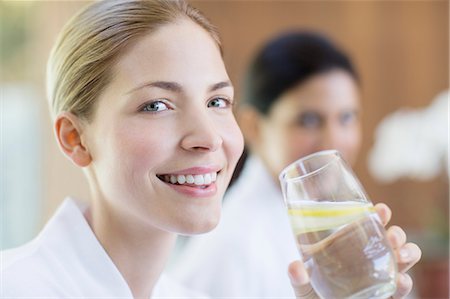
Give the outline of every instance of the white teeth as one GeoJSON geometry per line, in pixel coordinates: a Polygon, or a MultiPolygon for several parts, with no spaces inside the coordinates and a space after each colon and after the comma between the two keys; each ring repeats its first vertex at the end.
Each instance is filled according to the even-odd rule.
{"type": "Polygon", "coordinates": [[[197,185],[203,185],[205,183],[204,176],[202,175],[195,175],[194,178],[194,184],[197,185]]]}
{"type": "Polygon", "coordinates": [[[217,177],[217,173],[215,172],[211,172],[213,173],[209,173],[202,175],[164,175],[164,180],[173,184],[186,184],[184,183],[190,184],[194,184],[200,186],[204,185],[208,185],[216,181],[217,177]]]}
{"type": "Polygon", "coordinates": [[[209,174],[205,174],[204,177],[204,183],[205,185],[209,185],[210,184],[212,180],[211,179],[211,175],[209,174]]]}
{"type": "Polygon", "coordinates": [[[186,176],[182,175],[178,175],[177,178],[178,183],[180,184],[184,184],[186,181],[186,176]]]}
{"type": "Polygon", "coordinates": [[[193,175],[187,175],[186,178],[186,182],[189,184],[193,184],[195,181],[193,175]]]}

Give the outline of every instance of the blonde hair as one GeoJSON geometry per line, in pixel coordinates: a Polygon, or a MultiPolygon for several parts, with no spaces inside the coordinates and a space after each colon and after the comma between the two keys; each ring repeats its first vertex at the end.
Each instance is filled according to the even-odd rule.
{"type": "Polygon", "coordinates": [[[189,18],[207,31],[215,41],[222,53],[220,38],[216,29],[203,14],[182,0],[103,0],[90,5],[76,15],[65,25],[52,50],[47,64],[47,92],[53,118],[62,111],[69,111],[84,120],[90,121],[92,117],[96,100],[111,80],[115,63],[126,48],[139,37],[154,31],[162,25],[171,23],[181,18],[189,18]]]}

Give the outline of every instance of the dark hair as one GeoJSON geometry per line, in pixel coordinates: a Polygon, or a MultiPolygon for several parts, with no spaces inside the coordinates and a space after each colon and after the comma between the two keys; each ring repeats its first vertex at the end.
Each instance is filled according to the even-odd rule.
{"type": "Polygon", "coordinates": [[[253,106],[261,113],[267,115],[272,105],[281,94],[308,79],[312,76],[326,72],[335,69],[341,69],[348,72],[358,81],[358,76],[349,58],[329,40],[325,37],[319,34],[312,32],[289,32],[281,35],[269,41],[258,53],[248,69],[247,76],[243,86],[244,96],[241,103],[253,106]]]}

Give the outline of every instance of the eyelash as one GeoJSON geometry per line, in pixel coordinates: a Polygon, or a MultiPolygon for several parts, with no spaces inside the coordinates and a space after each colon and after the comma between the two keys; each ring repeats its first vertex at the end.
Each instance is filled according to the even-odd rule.
{"type": "Polygon", "coordinates": [[[344,113],[340,118],[340,122],[343,124],[348,124],[356,120],[357,118],[357,113],[355,112],[347,112],[349,113],[344,113]]]}
{"type": "Polygon", "coordinates": [[[298,124],[302,127],[307,128],[316,128],[320,126],[322,122],[322,120],[320,116],[314,113],[305,113],[301,115],[298,120],[298,124]]]}
{"type": "Polygon", "coordinates": [[[229,107],[233,106],[233,101],[225,97],[222,97],[218,96],[220,97],[215,97],[208,101],[208,102],[207,106],[210,107],[210,103],[217,100],[221,100],[225,102],[225,106],[223,107],[212,107],[211,105],[212,108],[225,109],[229,107]]]}
{"type": "Polygon", "coordinates": [[[161,100],[157,100],[149,102],[148,102],[142,105],[139,110],[140,111],[148,113],[158,113],[163,111],[170,110],[171,108],[165,101],[161,100]],[[162,104],[167,108],[163,110],[152,110],[147,108],[149,107],[156,104],[162,104]]]}
{"type": "MultiPolygon", "coordinates": [[[[139,109],[139,111],[147,113],[159,113],[167,110],[171,110],[174,109],[170,107],[170,105],[163,100],[156,100],[145,103],[139,109]],[[161,110],[153,110],[157,104],[156,109],[161,104],[165,106],[165,109],[161,110]],[[150,107],[153,106],[153,109],[150,107]]],[[[234,105],[233,101],[225,97],[215,97],[208,101],[207,106],[208,107],[221,109],[225,109],[230,107],[234,105]],[[220,100],[226,103],[224,105],[223,107],[219,107],[211,106],[209,105],[214,101],[218,101],[216,100],[220,100]]]]}

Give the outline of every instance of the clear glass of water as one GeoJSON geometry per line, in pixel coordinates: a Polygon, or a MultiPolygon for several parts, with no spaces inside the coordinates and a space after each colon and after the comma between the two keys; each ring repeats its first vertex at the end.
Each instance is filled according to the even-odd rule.
{"type": "Polygon", "coordinates": [[[384,228],[368,196],[357,178],[338,152],[334,150],[328,150],[315,153],[298,160],[284,169],[279,177],[293,232],[303,261],[310,276],[311,283],[317,294],[322,298],[387,298],[395,292],[396,286],[395,282],[397,270],[395,257],[386,237],[384,228]]]}

